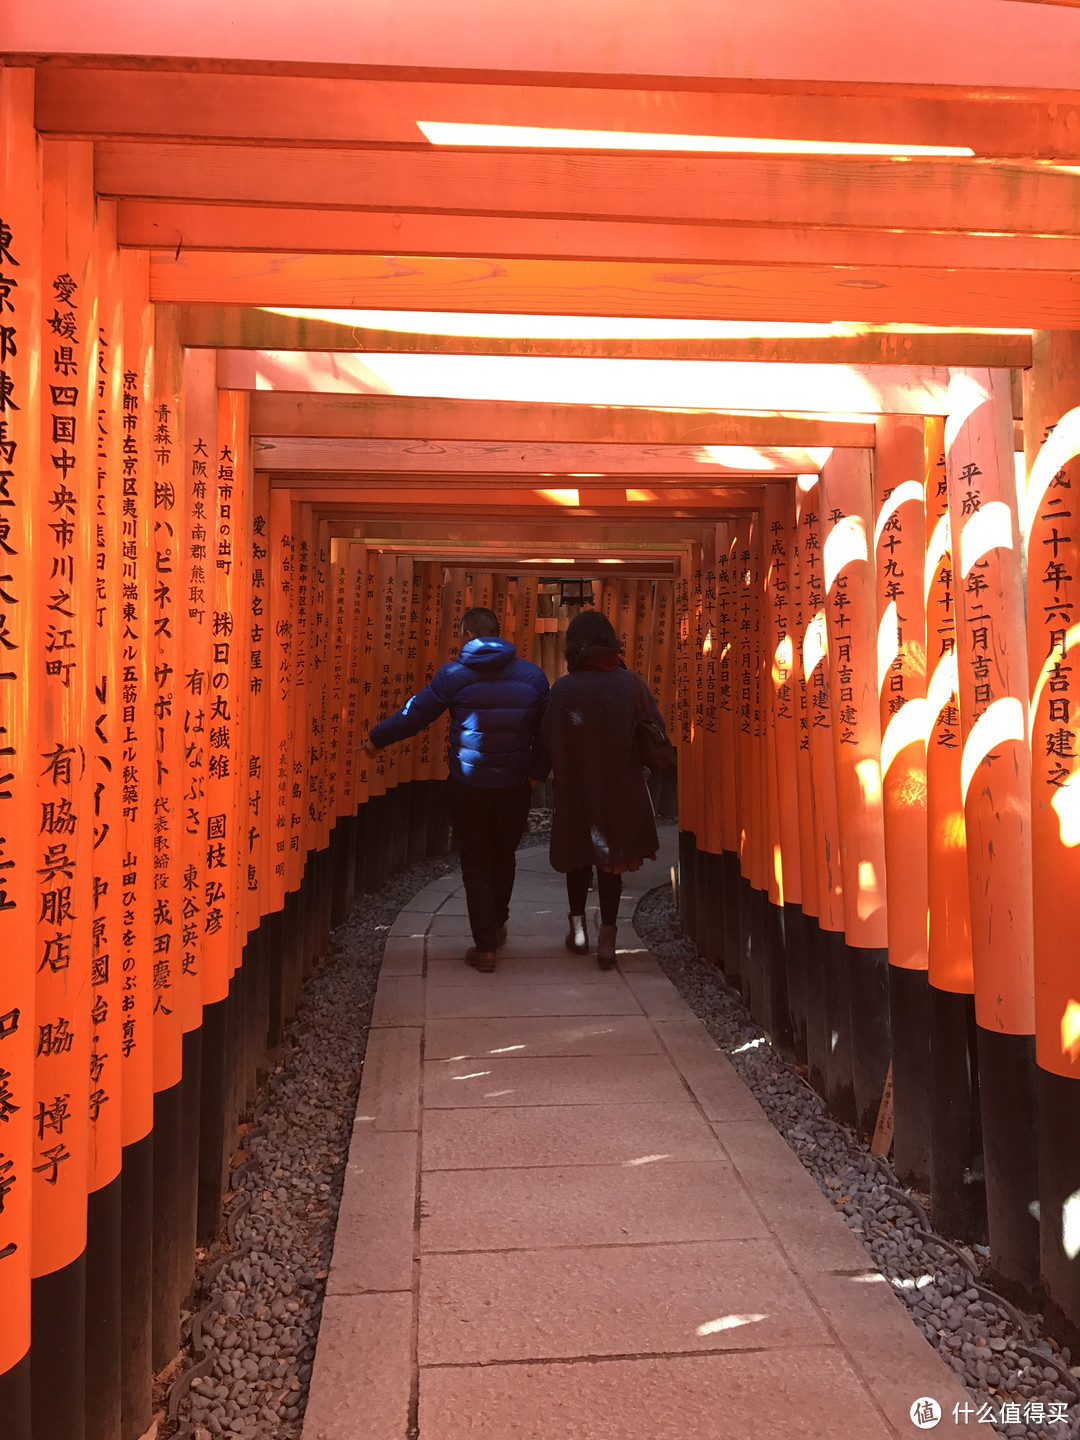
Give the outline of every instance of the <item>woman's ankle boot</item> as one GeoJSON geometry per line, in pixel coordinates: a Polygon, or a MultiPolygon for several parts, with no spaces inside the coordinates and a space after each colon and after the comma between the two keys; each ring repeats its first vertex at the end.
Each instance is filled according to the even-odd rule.
{"type": "Polygon", "coordinates": [[[585,915],[576,915],[569,913],[568,918],[570,928],[565,940],[566,948],[573,953],[580,954],[588,953],[589,945],[585,915]]]}
{"type": "Polygon", "coordinates": [[[616,965],[616,938],[617,926],[601,924],[599,930],[597,954],[599,968],[608,970],[616,965]]]}

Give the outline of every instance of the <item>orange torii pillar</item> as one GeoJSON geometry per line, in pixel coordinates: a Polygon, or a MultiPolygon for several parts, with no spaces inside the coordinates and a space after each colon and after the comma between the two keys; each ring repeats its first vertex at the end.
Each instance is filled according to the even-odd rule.
{"type": "Polygon", "coordinates": [[[40,157],[33,115],[33,70],[0,68],[0,108],[8,128],[0,154],[0,521],[7,578],[0,590],[0,760],[0,834],[0,933],[7,962],[0,970],[0,1094],[5,1118],[0,1139],[0,1412],[13,1440],[30,1440],[31,1228],[35,1125],[32,1092],[37,1033],[34,1008],[38,868],[33,853],[41,815],[37,794],[39,759],[37,733],[39,701],[38,608],[33,590],[36,558],[32,552],[34,493],[40,471],[41,436],[39,422],[42,379],[38,360],[42,302],[40,157]]]}
{"type": "MultiPolygon", "coordinates": [[[[445,794],[448,769],[446,758],[446,738],[448,731],[448,717],[444,717],[442,725],[429,727],[423,736],[427,754],[427,839],[429,856],[447,854],[450,842],[450,816],[445,794]]],[[[445,661],[440,645],[444,596],[443,569],[441,562],[426,562],[423,567],[424,579],[424,600],[421,630],[424,658],[424,670],[419,682],[426,685],[445,661]]],[[[515,629],[514,617],[510,610],[511,603],[520,597],[520,587],[515,595],[508,590],[507,601],[507,631],[513,633],[515,629]]]]}
{"type": "Polygon", "coordinates": [[[298,944],[298,893],[290,847],[291,801],[295,734],[291,707],[295,692],[295,639],[294,630],[295,542],[293,509],[288,489],[271,485],[269,507],[269,659],[272,702],[270,714],[269,814],[266,821],[271,828],[272,906],[281,918],[275,922],[277,949],[271,970],[281,968],[280,1002],[277,1015],[270,1018],[271,1039],[279,1041],[283,1025],[294,1013],[297,989],[293,981],[298,944]]]}
{"type": "MultiPolygon", "coordinates": [[[[673,734],[674,724],[672,718],[673,687],[672,678],[674,634],[673,627],[673,583],[669,580],[654,581],[649,627],[647,635],[647,657],[642,673],[646,676],[669,732],[673,734]]],[[[661,772],[654,792],[658,813],[666,815],[674,814],[677,808],[677,778],[673,767],[661,772]]],[[[594,594],[602,582],[593,581],[594,594]]]]}
{"type": "Polygon", "coordinates": [[[970,1241],[985,1240],[985,1193],[982,1183],[973,1180],[982,1146],[978,1099],[978,1081],[965,816],[961,780],[962,751],[956,655],[956,584],[948,503],[943,418],[925,419],[925,530],[927,791],[928,951],[930,1050],[930,1212],[939,1231],[970,1241]]]}
{"type": "Polygon", "coordinates": [[[799,587],[803,610],[802,666],[809,732],[810,792],[817,885],[817,926],[807,950],[808,1027],[807,1038],[810,1082],[825,1097],[833,1114],[846,1123],[855,1123],[852,1055],[849,962],[845,946],[845,921],[831,697],[832,666],[826,617],[827,594],[823,555],[820,476],[800,476],[796,493],[799,539],[799,587]],[[823,997],[819,1010],[811,1004],[815,992],[823,997]]]}
{"type": "MultiPolygon", "coordinates": [[[[82,1305],[91,1331],[100,1315],[86,1281],[89,1262],[88,1189],[96,1167],[90,1123],[97,1107],[91,1085],[96,973],[102,961],[91,953],[94,928],[94,789],[102,751],[88,743],[94,675],[96,468],[91,426],[96,398],[91,378],[96,336],[96,287],[91,163],[83,144],[43,144],[42,304],[41,474],[35,485],[39,514],[33,552],[40,608],[34,665],[40,682],[37,796],[40,806],[30,845],[38,878],[37,946],[32,950],[36,976],[33,1257],[33,1397],[36,1434],[62,1433],[65,1420],[84,1428],[82,1305]],[[66,1300],[74,1307],[57,1323],[49,1303],[66,1300]]],[[[114,1305],[122,1261],[116,1246],[106,1260],[108,1324],[120,1319],[114,1305]]],[[[97,1211],[116,1224],[122,1188],[117,1184],[97,1211]]],[[[112,1406],[118,1398],[117,1376],[109,1375],[112,1406]]],[[[116,1094],[121,1079],[119,1066],[112,1074],[116,1094]]]]}
{"type": "Polygon", "coordinates": [[[803,581],[805,568],[804,535],[800,522],[804,492],[803,481],[797,480],[793,490],[793,524],[790,551],[791,598],[789,608],[793,698],[795,717],[795,790],[790,802],[795,804],[799,831],[799,877],[801,901],[789,935],[798,948],[798,963],[803,971],[801,1027],[793,1018],[795,1058],[806,1065],[820,1083],[824,1073],[825,1031],[823,960],[819,931],[818,873],[814,818],[809,696],[804,665],[808,600],[803,581]]]}
{"type": "Polygon", "coordinates": [[[695,895],[696,945],[702,957],[711,963],[717,962],[722,945],[722,911],[718,902],[722,899],[720,817],[721,812],[719,742],[716,706],[716,527],[706,527],[700,548],[699,601],[695,637],[695,730],[699,745],[695,759],[695,787],[699,805],[695,841],[695,895]]]}
{"type": "MultiPolygon", "coordinates": [[[[674,680],[676,725],[672,739],[677,748],[679,876],[679,901],[680,923],[686,934],[694,934],[696,925],[695,862],[697,799],[694,786],[695,770],[692,717],[693,649],[695,630],[692,575],[694,562],[688,546],[687,552],[680,556],[674,596],[675,642],[674,680]]],[[[613,587],[606,583],[603,597],[605,609],[613,587]]]]}
{"type": "Polygon", "coordinates": [[[718,714],[721,796],[721,953],[723,969],[734,988],[740,988],[739,877],[739,815],[736,750],[738,679],[736,671],[738,594],[738,537],[733,524],[718,527],[717,580],[717,626],[718,714]],[[721,528],[723,532],[722,546],[719,537],[721,528]]]}
{"type": "Polygon", "coordinates": [[[738,912],[739,935],[738,962],[741,993],[753,1016],[766,1023],[769,965],[767,929],[768,895],[766,850],[768,842],[764,695],[762,522],[760,512],[750,512],[737,522],[737,599],[735,619],[735,660],[737,679],[736,774],[739,849],[738,912]]]}
{"type": "Polygon", "coordinates": [[[831,701],[846,945],[840,963],[846,966],[849,986],[853,1084],[857,1127],[863,1134],[873,1134],[889,1064],[889,989],[885,857],[880,763],[881,740],[877,684],[876,581],[873,548],[873,506],[870,451],[837,449],[822,466],[821,493],[825,603],[831,671],[831,701]]]}
{"type": "MultiPolygon", "coordinates": [[[[409,788],[407,864],[417,863],[427,855],[427,812],[429,788],[427,783],[430,765],[430,733],[425,729],[413,741],[411,780],[409,788]]],[[[427,659],[423,638],[423,618],[425,599],[426,566],[413,560],[406,635],[407,687],[403,701],[418,692],[428,682],[427,659]]],[[[507,587],[506,576],[496,576],[491,608],[500,616],[500,625],[505,618],[507,587]]]]}
{"type": "MultiPolygon", "coordinates": [[[[699,631],[700,667],[698,723],[702,730],[703,748],[699,770],[698,788],[701,804],[701,822],[696,839],[697,946],[700,954],[710,963],[719,964],[723,946],[723,890],[721,828],[722,802],[718,702],[717,585],[717,527],[710,527],[703,533],[702,556],[702,605],[699,631]]],[[[726,542],[726,530],[719,540],[726,542]]]]}
{"type": "Polygon", "coordinates": [[[1025,456],[1029,481],[1026,505],[1029,660],[1032,751],[1032,825],[1041,1274],[1052,1313],[1062,1314],[1071,1327],[1080,1327],[1080,976],[1075,945],[1080,919],[1080,888],[1077,884],[1077,847],[1080,841],[1080,642],[1080,378],[1080,333],[1034,332],[1032,368],[1025,372],[1025,456]]]}
{"type": "Polygon", "coordinates": [[[873,503],[877,593],[877,680],[881,738],[881,770],[884,828],[894,1108],[894,1161],[900,1180],[925,1192],[929,1187],[929,1037],[926,779],[926,637],[924,563],[926,455],[923,418],[885,415],[877,420],[873,484],[873,503]]]}
{"type": "Polygon", "coordinates": [[[40,427],[40,472],[28,485],[27,497],[37,510],[29,604],[38,609],[38,631],[27,674],[35,695],[37,817],[22,845],[35,876],[36,941],[31,948],[36,997],[25,1018],[34,1025],[33,1093],[23,1099],[33,1117],[33,1157],[27,1178],[32,1187],[32,1378],[35,1434],[83,1436],[84,1325],[89,1143],[93,830],[92,811],[93,777],[86,750],[92,665],[94,466],[90,437],[93,386],[88,383],[95,333],[92,221],[91,160],[83,144],[42,143],[42,326],[39,336],[21,336],[23,345],[42,351],[40,406],[32,411],[40,427]]]}
{"type": "Polygon", "coordinates": [[[350,786],[352,754],[346,755],[345,725],[351,595],[349,583],[349,556],[352,545],[347,539],[335,536],[329,540],[329,571],[328,607],[330,630],[330,698],[327,739],[327,770],[333,782],[332,820],[332,846],[333,870],[331,924],[335,926],[343,922],[351,911],[353,900],[352,886],[353,864],[351,828],[341,809],[341,792],[350,786]]]}
{"type": "Polygon", "coordinates": [[[959,710],[963,740],[962,781],[965,809],[983,1141],[991,1265],[1008,1283],[1032,1286],[1038,1277],[1037,1166],[1035,1080],[1028,670],[1021,543],[1013,457],[1011,389],[1007,372],[957,369],[950,372],[950,413],[945,427],[947,475],[955,579],[959,710]]]}
{"type": "Polygon", "coordinates": [[[146,580],[149,592],[153,758],[146,784],[152,785],[153,807],[151,819],[154,1030],[154,1208],[153,1212],[154,1308],[152,1320],[153,1368],[159,1372],[175,1354],[179,1345],[179,1312],[194,1275],[194,1187],[190,1180],[196,1155],[184,1151],[184,1089],[194,1084],[192,1048],[189,1043],[185,1072],[181,959],[183,773],[182,768],[183,717],[180,702],[183,669],[181,620],[183,601],[179,543],[184,503],[183,429],[184,352],[180,341],[178,307],[155,307],[154,358],[148,496],[152,568],[146,580]]]}
{"type": "Polygon", "coordinates": [[[153,308],[149,301],[147,255],[126,250],[121,256],[124,294],[122,476],[113,511],[119,510],[122,586],[119,679],[119,723],[124,847],[120,877],[121,1063],[123,1160],[121,1249],[123,1366],[121,1374],[122,1421],[125,1431],[140,1434],[152,1423],[151,1322],[153,1279],[153,877],[152,846],[155,766],[153,724],[151,595],[153,586],[151,444],[153,308]]]}
{"type": "Polygon", "coordinates": [[[121,554],[114,519],[121,486],[123,419],[123,303],[120,260],[115,244],[115,207],[99,202],[97,248],[98,319],[93,372],[96,378],[94,521],[94,594],[95,628],[93,651],[94,737],[94,837],[91,966],[92,987],[90,1076],[92,1097],[88,1223],[87,1288],[98,1297],[97,1314],[87,1318],[86,1424],[88,1436],[115,1434],[120,1424],[121,1335],[114,1319],[120,1308],[120,1205],[122,1150],[121,1106],[105,1098],[119,1099],[123,972],[113,958],[120,939],[121,891],[116,883],[124,856],[120,714],[121,554]]]}
{"type": "Polygon", "coordinates": [[[272,740],[269,647],[269,475],[245,469],[241,478],[246,485],[250,473],[248,593],[249,597],[246,690],[249,697],[250,752],[248,761],[244,843],[241,848],[247,876],[249,942],[257,984],[252,1019],[252,1078],[277,1040],[270,1035],[271,1013],[277,1020],[281,976],[277,902],[272,879],[271,844],[272,830],[268,822],[272,740]]]}
{"type": "Polygon", "coordinates": [[[766,626],[765,664],[769,809],[769,880],[771,955],[773,978],[770,1033],[773,1043],[793,1052],[800,1063],[806,1059],[805,1017],[806,987],[797,773],[798,731],[792,615],[793,594],[792,551],[795,520],[793,487],[787,483],[767,486],[763,514],[766,626]]]}

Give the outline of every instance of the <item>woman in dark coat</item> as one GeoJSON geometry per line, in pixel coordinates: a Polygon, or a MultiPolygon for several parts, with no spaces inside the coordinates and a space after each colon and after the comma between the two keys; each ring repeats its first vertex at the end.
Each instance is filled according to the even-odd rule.
{"type": "Polygon", "coordinates": [[[638,869],[644,859],[655,857],[658,841],[653,808],[637,746],[638,717],[643,713],[664,728],[655,701],[641,677],[625,668],[615,630],[603,614],[588,609],[575,615],[566,632],[565,650],[569,673],[552,685],[541,734],[554,775],[554,812],[550,844],[551,867],[566,874],[570,925],[566,946],[577,954],[588,952],[585,908],[592,868],[596,867],[601,922],[597,954],[601,969],[615,965],[617,916],[624,872],[638,869]]]}

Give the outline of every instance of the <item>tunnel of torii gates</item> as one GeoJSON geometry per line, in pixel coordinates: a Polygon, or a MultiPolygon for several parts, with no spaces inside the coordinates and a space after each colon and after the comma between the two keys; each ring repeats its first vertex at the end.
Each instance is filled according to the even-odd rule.
{"type": "Polygon", "coordinates": [[[10,1440],[131,1440],[150,1425],[151,1375],[175,1353],[197,1248],[215,1238],[238,1128],[332,926],[395,867],[447,849],[445,724],[367,763],[363,737],[454,652],[463,608],[490,604],[521,652],[558,674],[560,579],[586,578],[667,715],[676,741],[682,921],[842,1122],[872,1133],[891,1071],[898,1175],[923,1192],[944,1235],[987,1243],[1001,1285],[1080,1325],[1080,692],[1080,621],[1078,196],[1077,11],[985,0],[905,7],[913,35],[961,23],[963,66],[936,40],[902,56],[865,12],[846,49],[774,0],[724,14],[726,71],[685,20],[659,38],[594,5],[597,36],[562,14],[561,51],[525,3],[505,34],[456,28],[337,16],[332,37],[280,6],[271,25],[253,5],[79,9],[58,1],[9,6],[0,79],[0,928],[0,1425],[10,1440]],[[475,121],[671,134],[811,137],[969,147],[960,156],[646,155],[437,148],[415,130],[420,115],[475,121]],[[770,17],[777,71],[753,51],[758,12],[770,17]],[[632,79],[645,42],[658,81],[632,79]],[[742,78],[806,74],[805,86],[742,78]]]}

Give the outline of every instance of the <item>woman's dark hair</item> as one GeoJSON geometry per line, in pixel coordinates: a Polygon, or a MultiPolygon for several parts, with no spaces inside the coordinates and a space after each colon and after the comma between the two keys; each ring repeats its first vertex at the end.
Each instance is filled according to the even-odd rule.
{"type": "Polygon", "coordinates": [[[573,670],[587,662],[589,658],[598,652],[621,655],[621,648],[617,635],[609,620],[601,612],[590,609],[583,609],[571,619],[565,635],[565,652],[568,668],[573,670]]]}

